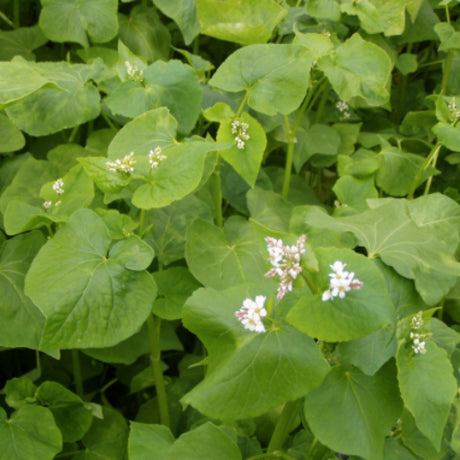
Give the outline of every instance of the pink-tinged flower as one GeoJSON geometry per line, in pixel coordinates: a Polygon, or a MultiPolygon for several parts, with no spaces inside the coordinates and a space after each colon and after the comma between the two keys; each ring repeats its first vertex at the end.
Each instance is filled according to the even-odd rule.
{"type": "Polygon", "coordinates": [[[333,272],[329,274],[330,280],[329,289],[323,292],[322,297],[322,301],[327,301],[337,297],[344,299],[347,292],[353,289],[359,289],[363,286],[363,282],[354,278],[355,274],[352,272],[345,271],[346,264],[340,261],[336,261],[330,265],[333,272]]]}
{"type": "Polygon", "coordinates": [[[293,281],[301,273],[302,269],[300,263],[302,254],[305,254],[305,248],[306,234],[299,237],[295,246],[285,246],[282,240],[271,237],[266,237],[267,248],[272,269],[264,275],[268,277],[280,276],[280,284],[277,293],[277,299],[281,300],[287,292],[292,291],[293,281]]]}
{"type": "Polygon", "coordinates": [[[267,297],[259,295],[254,300],[247,298],[243,301],[243,304],[241,308],[234,313],[237,318],[243,325],[245,329],[255,332],[265,332],[265,327],[261,319],[267,315],[267,311],[264,306],[267,297]]]}

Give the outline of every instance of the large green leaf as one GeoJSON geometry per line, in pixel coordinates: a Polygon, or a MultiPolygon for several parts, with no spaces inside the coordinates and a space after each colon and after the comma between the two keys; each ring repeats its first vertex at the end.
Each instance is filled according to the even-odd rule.
{"type": "Polygon", "coordinates": [[[56,425],[52,414],[50,410],[46,408],[33,405],[26,405],[13,413],[10,419],[8,419],[4,409],[0,407],[0,460],[28,460],[32,459],[43,460],[52,460],[62,447],[62,438],[60,430],[56,425]]]}
{"type": "Polygon", "coordinates": [[[0,137],[3,140],[0,146],[0,153],[6,153],[13,152],[19,150],[23,148],[25,144],[25,139],[22,133],[9,119],[4,113],[0,112],[0,137]]]}
{"type": "Polygon", "coordinates": [[[242,178],[252,187],[254,186],[259,172],[265,149],[267,143],[265,133],[258,121],[245,112],[244,112],[238,120],[242,123],[247,123],[249,126],[246,133],[251,137],[245,141],[243,149],[238,148],[235,141],[235,135],[232,131],[232,124],[233,120],[227,120],[221,123],[217,135],[217,142],[224,144],[232,143],[232,147],[219,151],[222,158],[229,163],[242,178]]]}
{"type": "Polygon", "coordinates": [[[360,245],[365,247],[370,257],[379,257],[403,276],[414,280],[416,287],[422,298],[427,304],[432,305],[448,292],[460,274],[460,264],[455,260],[449,247],[427,228],[420,227],[411,219],[407,201],[395,199],[374,209],[353,216],[334,219],[317,208],[312,208],[306,218],[306,222],[313,227],[350,232],[355,235],[360,245]]]}
{"type": "Polygon", "coordinates": [[[198,15],[198,19],[201,25],[202,33],[223,40],[225,40],[247,45],[259,43],[265,43],[270,39],[273,29],[282,19],[288,12],[273,0],[229,0],[225,2],[216,2],[212,0],[196,0],[196,6],[198,15]]]}
{"type": "Polygon", "coordinates": [[[39,21],[40,28],[49,39],[56,42],[64,42],[69,41],[78,43],[85,47],[88,47],[88,36],[91,41],[98,43],[106,42],[114,38],[118,30],[117,12],[118,6],[117,0],[41,0],[42,6],[39,21]]]}
{"type": "Polygon", "coordinates": [[[186,45],[190,45],[193,40],[200,32],[200,23],[199,25],[196,9],[196,4],[195,0],[187,0],[179,2],[172,2],[169,0],[154,0],[154,4],[167,16],[173,19],[179,27],[182,33],[186,45]]]}
{"type": "Polygon", "coordinates": [[[316,295],[302,297],[292,309],[288,316],[288,321],[297,328],[312,337],[331,342],[346,341],[363,337],[374,331],[394,322],[394,308],[386,289],[384,278],[371,260],[348,249],[326,248],[318,248],[315,253],[319,262],[319,272],[311,275],[316,295]],[[322,293],[329,288],[329,273],[333,272],[330,267],[336,260],[347,264],[346,270],[355,273],[356,278],[363,282],[363,286],[359,289],[347,292],[344,298],[336,297],[327,301],[322,300],[322,293]]]}
{"type": "Polygon", "coordinates": [[[20,103],[9,106],[7,113],[12,122],[23,131],[34,136],[43,136],[82,124],[97,117],[100,112],[100,96],[98,91],[89,80],[97,76],[101,69],[101,61],[97,60],[92,65],[80,64],[70,64],[66,62],[47,62],[35,64],[37,71],[47,76],[49,81],[55,85],[44,87],[23,98],[20,103]]]}
{"type": "Polygon", "coordinates": [[[286,324],[272,324],[265,333],[256,333],[245,330],[234,315],[245,298],[269,293],[260,283],[256,285],[237,287],[223,291],[217,291],[213,289],[200,289],[191,296],[184,307],[183,314],[184,325],[200,338],[208,350],[208,366],[205,379],[183,398],[183,402],[190,404],[204,414],[217,419],[242,419],[257,416],[288,401],[297,399],[320,384],[328,370],[328,366],[312,339],[286,324]]]}
{"type": "Polygon", "coordinates": [[[426,354],[414,354],[411,348],[402,343],[396,357],[398,368],[398,378],[402,397],[405,405],[412,414],[419,429],[431,442],[436,450],[440,450],[443,433],[454,397],[457,392],[457,383],[453,373],[452,366],[445,351],[437,346],[432,340],[427,340],[426,345],[426,354]]]}
{"type": "Polygon", "coordinates": [[[0,31],[0,61],[8,61],[19,55],[25,59],[30,60],[35,60],[35,56],[33,50],[45,44],[48,40],[37,25],[30,27],[22,27],[9,31],[0,31]]]}
{"type": "Polygon", "coordinates": [[[259,281],[263,279],[267,266],[266,262],[259,251],[259,242],[253,229],[249,223],[238,217],[232,217],[227,220],[223,230],[201,219],[196,219],[188,229],[186,243],[186,259],[191,272],[195,277],[206,286],[218,289],[222,289],[249,281],[259,281]]]}
{"type": "Polygon", "coordinates": [[[50,409],[57,424],[62,434],[64,442],[74,442],[80,439],[87,431],[92,423],[93,417],[91,409],[85,406],[81,398],[58,383],[50,381],[46,381],[39,386],[36,393],[36,396],[40,403],[50,409]]]}
{"type": "Polygon", "coordinates": [[[167,107],[178,122],[178,129],[180,133],[187,134],[193,129],[201,109],[201,89],[195,72],[191,67],[176,60],[171,60],[167,62],[157,61],[143,70],[144,74],[143,84],[131,81],[125,82],[106,99],[107,106],[115,113],[130,117],[135,117],[153,108],[163,106],[167,107]]]}
{"type": "Polygon", "coordinates": [[[301,45],[281,44],[267,44],[246,46],[234,52],[221,65],[210,80],[210,85],[229,92],[237,92],[245,90],[249,93],[248,104],[251,108],[268,115],[288,114],[298,108],[304,98],[310,79],[310,69],[313,59],[312,54],[301,45]]]}
{"type": "Polygon", "coordinates": [[[4,320],[0,322],[0,345],[6,347],[21,347],[38,348],[45,319],[40,311],[24,293],[24,277],[30,265],[36,254],[45,241],[43,236],[38,232],[32,232],[27,234],[17,236],[6,241],[0,248],[0,290],[3,294],[0,303],[0,314],[4,320]]]}
{"type": "Polygon", "coordinates": [[[340,98],[346,101],[356,98],[356,102],[363,103],[373,106],[379,106],[387,103],[389,99],[389,92],[387,87],[390,77],[392,66],[390,58],[384,50],[375,44],[361,38],[359,34],[354,34],[351,38],[336,48],[335,53],[324,56],[318,62],[318,68],[324,72],[340,98]]]}
{"type": "Polygon", "coordinates": [[[145,271],[153,258],[153,250],[136,236],[118,242],[112,246],[109,232],[102,219],[91,210],[83,209],[74,213],[69,220],[41,250],[35,259],[26,277],[25,290],[46,317],[46,323],[41,344],[41,348],[82,348],[111,346],[129,337],[138,331],[150,312],[156,293],[156,287],[152,277],[145,271]]]}
{"type": "Polygon", "coordinates": [[[140,422],[131,422],[128,444],[128,452],[130,460],[164,460],[166,454],[175,441],[174,437],[169,429],[163,425],[139,423],[140,422]]]}
{"type": "Polygon", "coordinates": [[[351,455],[355,454],[365,459],[382,460],[385,438],[401,413],[402,407],[397,384],[394,365],[390,363],[372,377],[362,374],[358,369],[348,368],[341,366],[334,367],[326,377],[322,385],[307,394],[305,401],[305,417],[315,437],[322,443],[333,449],[342,453],[351,455]]]}

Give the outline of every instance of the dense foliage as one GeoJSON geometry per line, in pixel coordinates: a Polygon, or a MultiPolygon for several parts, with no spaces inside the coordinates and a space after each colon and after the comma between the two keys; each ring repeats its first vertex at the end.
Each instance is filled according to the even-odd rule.
{"type": "Polygon", "coordinates": [[[128,460],[359,459],[460,459],[460,406],[458,388],[460,357],[460,264],[458,260],[460,236],[460,0],[0,0],[0,389],[0,460],[94,459],[128,460]]]}

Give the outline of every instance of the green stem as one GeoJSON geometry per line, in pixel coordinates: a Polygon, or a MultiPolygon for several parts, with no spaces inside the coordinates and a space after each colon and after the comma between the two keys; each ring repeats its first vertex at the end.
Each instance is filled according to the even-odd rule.
{"type": "MultiPolygon", "coordinates": [[[[424,192],[424,195],[428,195],[430,190],[430,188],[432,183],[433,175],[430,175],[427,181],[424,192]]],[[[438,148],[433,156],[431,163],[434,168],[436,167],[437,160],[439,156],[440,148],[438,148]]]]}
{"type": "Polygon", "coordinates": [[[68,143],[72,143],[74,140],[77,134],[79,129],[79,125],[78,125],[73,128],[71,133],[68,139],[68,143]]]}
{"type": "Polygon", "coordinates": [[[417,172],[410,190],[407,197],[408,199],[412,199],[418,183],[422,176],[425,169],[429,166],[433,159],[437,157],[442,146],[441,142],[439,140],[424,161],[417,172]]]}
{"type": "Polygon", "coordinates": [[[154,318],[153,313],[148,317],[147,321],[151,351],[152,363],[154,374],[156,391],[158,403],[161,424],[170,427],[170,419],[168,403],[161,361],[160,340],[161,318],[154,318]]]}
{"type": "Polygon", "coordinates": [[[13,7],[13,21],[15,29],[20,27],[20,0],[14,0],[13,7]]]}
{"type": "Polygon", "coordinates": [[[446,58],[445,61],[442,80],[441,89],[441,95],[443,95],[446,93],[449,76],[452,64],[454,54],[454,50],[449,50],[446,58]]]}
{"type": "Polygon", "coordinates": [[[284,115],[284,119],[287,133],[288,143],[286,155],[286,161],[285,166],[283,183],[282,190],[282,197],[286,199],[288,198],[291,177],[294,152],[294,147],[295,135],[293,135],[293,130],[291,130],[289,120],[287,115],[284,115]]]}
{"type": "Polygon", "coordinates": [[[223,227],[222,201],[221,179],[220,172],[220,157],[217,162],[216,166],[212,175],[211,184],[212,197],[214,208],[214,217],[216,225],[221,228],[223,227]]]}
{"type": "Polygon", "coordinates": [[[118,131],[118,129],[115,125],[106,114],[102,111],[101,110],[101,114],[105,121],[111,129],[118,131]]]}
{"type": "Polygon", "coordinates": [[[318,442],[317,438],[315,437],[312,442],[308,452],[307,454],[307,458],[309,458],[311,455],[315,447],[318,442]]]}
{"type": "Polygon", "coordinates": [[[141,239],[143,236],[144,229],[145,225],[145,218],[146,212],[145,214],[145,209],[141,209],[140,212],[139,226],[138,233],[138,234],[141,239]]]}
{"type": "Polygon", "coordinates": [[[285,441],[287,436],[292,429],[293,423],[298,414],[300,404],[302,400],[300,399],[294,401],[290,401],[286,403],[279,417],[271,438],[269,444],[267,448],[267,453],[277,450],[281,449],[285,441]]]}
{"type": "Polygon", "coordinates": [[[80,360],[79,355],[79,351],[76,349],[72,349],[72,361],[74,377],[74,382],[76,390],[77,395],[82,399],[84,398],[84,392],[83,381],[82,377],[80,360]]]}
{"type": "Polygon", "coordinates": [[[251,91],[250,89],[247,89],[244,97],[241,103],[235,116],[235,118],[239,118],[245,106],[248,99],[249,95],[251,91]]]}
{"type": "Polygon", "coordinates": [[[322,88],[321,86],[320,92],[321,90],[321,98],[316,112],[315,117],[314,123],[318,123],[320,120],[324,110],[329,94],[329,83],[327,80],[322,88]]]}
{"type": "Polygon", "coordinates": [[[15,29],[15,25],[14,24],[4,13],[0,11],[0,18],[4,20],[8,25],[14,29],[15,29]]]}

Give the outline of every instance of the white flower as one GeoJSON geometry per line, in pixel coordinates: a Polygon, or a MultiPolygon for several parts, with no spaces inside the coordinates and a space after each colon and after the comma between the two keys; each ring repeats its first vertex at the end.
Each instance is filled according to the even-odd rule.
{"type": "Polygon", "coordinates": [[[235,315],[238,319],[243,325],[245,329],[255,332],[265,332],[265,327],[261,319],[266,316],[267,312],[264,306],[267,297],[259,295],[253,300],[249,298],[245,299],[241,308],[235,312],[235,315]]]}
{"type": "Polygon", "coordinates": [[[341,113],[346,112],[350,109],[349,108],[348,104],[344,101],[339,101],[336,103],[336,107],[341,113]]]}
{"type": "Polygon", "coordinates": [[[427,352],[426,347],[426,339],[432,334],[420,332],[424,324],[423,317],[421,311],[413,316],[411,322],[411,331],[409,335],[411,342],[411,347],[415,354],[424,354],[427,352]]]}
{"type": "Polygon", "coordinates": [[[129,61],[125,61],[124,63],[127,71],[128,77],[130,80],[135,81],[140,83],[142,82],[144,78],[143,71],[139,69],[136,65],[132,65],[129,61]]]}
{"type": "Polygon", "coordinates": [[[62,179],[60,179],[62,178],[58,179],[53,183],[52,188],[57,194],[63,194],[64,192],[64,183],[62,179]]]}
{"type": "Polygon", "coordinates": [[[49,209],[53,204],[52,201],[45,201],[43,202],[43,206],[45,209],[49,209]]]}
{"type": "Polygon", "coordinates": [[[235,139],[237,146],[237,148],[241,150],[245,148],[246,141],[250,139],[250,136],[246,133],[249,128],[249,124],[245,122],[241,122],[238,120],[234,120],[232,123],[232,134],[236,134],[235,139]]]}
{"type": "Polygon", "coordinates": [[[107,160],[106,165],[111,172],[117,172],[130,173],[134,171],[134,167],[136,163],[136,160],[134,160],[134,152],[130,152],[130,154],[126,155],[122,160],[118,159],[112,162],[107,160]]]}
{"type": "Polygon", "coordinates": [[[166,159],[167,158],[166,156],[162,154],[162,150],[160,146],[157,146],[154,150],[150,150],[150,152],[148,156],[149,158],[149,163],[151,168],[157,168],[160,162],[166,159]]]}
{"type": "Polygon", "coordinates": [[[281,300],[287,292],[292,291],[293,281],[301,273],[302,269],[300,265],[301,257],[305,252],[305,247],[306,235],[302,235],[298,240],[295,246],[285,246],[282,240],[266,236],[267,248],[272,269],[264,275],[267,277],[280,276],[280,284],[277,293],[277,299],[281,300]]]}
{"type": "Polygon", "coordinates": [[[333,272],[329,274],[330,280],[329,287],[322,295],[322,300],[327,301],[337,297],[344,299],[347,292],[353,289],[359,289],[363,286],[363,282],[354,278],[355,274],[352,272],[345,271],[346,264],[340,261],[336,261],[330,266],[333,272]]]}

